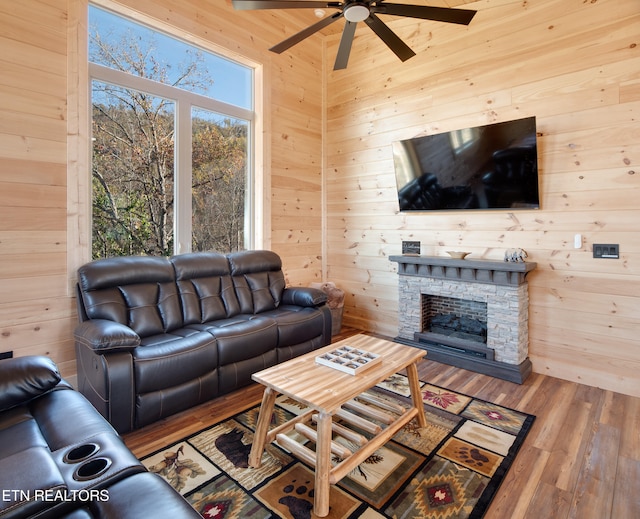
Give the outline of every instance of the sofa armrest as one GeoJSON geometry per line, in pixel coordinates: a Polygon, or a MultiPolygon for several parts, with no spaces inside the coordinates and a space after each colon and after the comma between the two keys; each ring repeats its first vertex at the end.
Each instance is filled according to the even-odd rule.
{"type": "Polygon", "coordinates": [[[55,362],[46,356],[24,356],[0,361],[0,412],[25,403],[55,388],[61,382],[61,377],[55,362]]]}
{"type": "Polygon", "coordinates": [[[321,306],[327,302],[327,295],[321,290],[309,287],[288,287],[284,289],[282,297],[282,303],[285,304],[307,307],[316,307],[321,306]]]}
{"type": "Polygon", "coordinates": [[[130,350],[140,345],[140,337],[136,332],[127,326],[117,322],[101,319],[95,319],[86,321],[77,326],[74,332],[76,342],[88,347],[97,353],[103,354],[114,351],[125,351],[130,350]]]}

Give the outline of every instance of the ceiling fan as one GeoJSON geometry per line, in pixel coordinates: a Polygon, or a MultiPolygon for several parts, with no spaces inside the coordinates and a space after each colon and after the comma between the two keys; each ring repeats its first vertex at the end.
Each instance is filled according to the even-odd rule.
{"type": "Polygon", "coordinates": [[[333,8],[339,11],[297,33],[269,49],[274,52],[280,54],[301,41],[341,18],[346,20],[333,70],[346,69],[350,53],[357,23],[363,20],[403,62],[416,54],[376,15],[380,14],[416,18],[465,25],[470,23],[477,11],[470,10],[391,3],[386,3],[382,0],[370,0],[318,1],[296,0],[283,1],[271,0],[232,0],[234,8],[238,10],[281,9],[311,8],[316,9],[333,8]]]}

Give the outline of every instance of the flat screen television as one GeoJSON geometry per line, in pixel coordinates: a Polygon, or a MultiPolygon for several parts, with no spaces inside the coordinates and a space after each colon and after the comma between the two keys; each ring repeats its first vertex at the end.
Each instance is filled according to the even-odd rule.
{"type": "Polygon", "coordinates": [[[539,209],[536,125],[535,116],[521,119],[412,138],[392,143],[399,207],[402,212],[415,211],[485,209],[539,209]]]}

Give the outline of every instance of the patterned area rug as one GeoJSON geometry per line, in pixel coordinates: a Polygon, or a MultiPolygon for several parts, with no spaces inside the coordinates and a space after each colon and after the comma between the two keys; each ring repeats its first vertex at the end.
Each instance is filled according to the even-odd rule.
{"type": "MultiPolygon", "coordinates": [[[[439,387],[423,383],[421,387],[428,425],[420,429],[413,421],[341,481],[331,487],[329,519],[366,518],[474,519],[483,516],[523,442],[536,417],[439,387]]],[[[248,458],[259,410],[258,405],[141,460],[150,470],[160,474],[190,502],[204,518],[229,519],[279,518],[308,519],[313,517],[314,474],[312,469],[275,444],[268,445],[260,469],[248,468],[248,458]]],[[[397,374],[373,389],[377,396],[409,406],[407,377],[397,374]]],[[[276,426],[305,411],[305,406],[280,396],[271,422],[276,426]]],[[[355,447],[343,438],[335,438],[349,449],[355,447]]]]}

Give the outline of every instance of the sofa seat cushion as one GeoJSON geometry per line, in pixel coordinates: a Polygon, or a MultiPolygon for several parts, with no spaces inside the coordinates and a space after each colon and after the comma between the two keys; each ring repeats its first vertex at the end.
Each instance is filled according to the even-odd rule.
{"type": "Polygon", "coordinates": [[[0,416],[0,459],[36,446],[47,447],[47,443],[43,437],[37,423],[24,406],[4,413],[0,416]],[[5,416],[9,414],[14,416],[5,416]]]}
{"type": "Polygon", "coordinates": [[[144,339],[141,345],[132,351],[136,393],[141,394],[160,390],[183,384],[208,374],[215,373],[218,363],[216,339],[209,333],[186,328],[174,331],[170,334],[161,334],[144,339]]]}
{"type": "Polygon", "coordinates": [[[278,331],[278,347],[285,347],[301,343],[322,335],[325,322],[323,314],[314,308],[283,305],[277,309],[260,315],[271,318],[276,322],[278,331]]]}
{"type": "Polygon", "coordinates": [[[140,344],[144,346],[157,345],[174,341],[181,338],[193,336],[199,334],[202,330],[189,327],[184,327],[182,328],[174,329],[169,332],[156,334],[142,339],[140,340],[140,344]]]}
{"type": "Polygon", "coordinates": [[[4,458],[0,458],[0,489],[10,492],[7,499],[0,499],[0,516],[4,518],[19,518],[28,517],[52,506],[51,502],[41,498],[36,498],[36,491],[48,491],[53,495],[58,491],[64,491],[67,487],[64,479],[49,450],[45,447],[37,446],[4,458]],[[15,493],[10,491],[15,489],[15,493]]]}
{"type": "Polygon", "coordinates": [[[207,331],[216,338],[217,344],[219,365],[224,366],[262,355],[276,349],[278,342],[277,327],[274,320],[266,317],[243,314],[239,314],[235,317],[216,321],[205,324],[207,331]]]}

